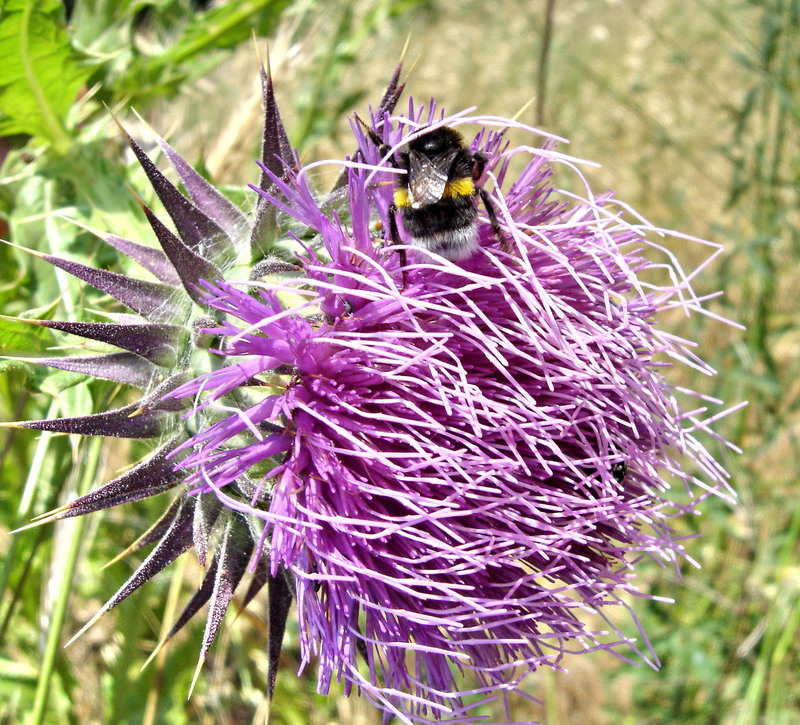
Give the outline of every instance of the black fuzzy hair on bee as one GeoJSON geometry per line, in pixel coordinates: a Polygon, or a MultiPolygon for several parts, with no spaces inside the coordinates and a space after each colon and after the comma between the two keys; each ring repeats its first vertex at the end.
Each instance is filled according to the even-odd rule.
{"type": "MultiPolygon", "coordinates": [[[[468,259],[479,247],[477,212],[474,200],[479,195],[487,211],[491,227],[498,239],[502,239],[499,224],[490,196],[478,182],[483,174],[487,159],[483,154],[470,151],[459,132],[449,127],[442,126],[423,133],[409,142],[406,147],[389,157],[390,163],[396,168],[407,171],[396,182],[394,201],[389,210],[389,241],[393,244],[402,243],[395,218],[398,213],[402,216],[403,226],[409,237],[407,242],[454,261],[468,259]]],[[[386,155],[389,150],[376,133],[362,122],[370,140],[377,145],[382,154],[386,155]]],[[[401,266],[405,267],[405,254],[401,249],[401,266]]]]}

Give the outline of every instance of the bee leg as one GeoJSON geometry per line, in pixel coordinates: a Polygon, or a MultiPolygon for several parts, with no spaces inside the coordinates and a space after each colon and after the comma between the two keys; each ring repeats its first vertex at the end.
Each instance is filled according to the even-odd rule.
{"type": "Polygon", "coordinates": [[[472,179],[477,184],[484,173],[485,167],[488,162],[488,158],[481,152],[475,152],[472,157],[472,179]]]}
{"type": "Polygon", "coordinates": [[[480,152],[476,152],[472,158],[472,179],[483,203],[486,209],[492,231],[500,242],[504,251],[510,253],[510,244],[502,233],[495,209],[488,193],[478,182],[483,175],[488,158],[480,152]]]}
{"type": "MultiPolygon", "coordinates": [[[[403,243],[399,235],[396,218],[397,208],[393,203],[389,208],[388,212],[389,230],[389,239],[391,244],[396,245],[403,243]]],[[[399,249],[398,252],[401,270],[401,290],[406,288],[406,254],[405,249],[399,249]]]]}
{"type": "Polygon", "coordinates": [[[476,186],[481,199],[487,212],[491,228],[496,237],[501,243],[503,250],[508,253],[511,253],[510,243],[502,233],[493,203],[489,194],[482,186],[476,186]]]}

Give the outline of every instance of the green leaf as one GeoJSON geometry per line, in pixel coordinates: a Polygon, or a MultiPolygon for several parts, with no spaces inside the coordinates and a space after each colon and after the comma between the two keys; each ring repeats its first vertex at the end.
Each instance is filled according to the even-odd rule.
{"type": "MultiPolygon", "coordinates": [[[[106,0],[81,0],[75,3],[70,20],[70,34],[73,47],[95,61],[106,61],[130,50],[136,13],[142,10],[143,4],[138,0],[117,0],[111,3],[106,0]]],[[[157,3],[151,3],[151,9],[157,3]]]]}
{"type": "Polygon", "coordinates": [[[233,47],[251,36],[253,32],[262,35],[270,34],[280,18],[282,12],[289,4],[288,0],[235,0],[195,17],[186,28],[180,40],[157,61],[165,64],[182,62],[212,48],[216,50],[233,47]]]}
{"type": "Polygon", "coordinates": [[[0,353],[14,355],[35,350],[41,350],[45,336],[49,334],[43,327],[10,320],[0,320],[0,353]]]}
{"type": "Polygon", "coordinates": [[[61,4],[53,0],[5,0],[0,9],[0,118],[0,135],[27,134],[43,137],[63,152],[70,146],[71,141],[65,129],[65,119],[88,73],[78,62],[65,31],[61,4]]]}
{"type": "Polygon", "coordinates": [[[76,5],[71,27],[73,46],[83,52],[93,69],[89,83],[101,86],[96,97],[110,103],[122,99],[134,105],[156,98],[172,97],[184,85],[212,70],[226,57],[225,51],[251,38],[252,34],[267,35],[274,31],[283,11],[292,4],[287,0],[231,0],[209,10],[198,10],[190,0],[124,0],[111,4],[104,0],[85,0],[76,5]]]}
{"type": "Polygon", "coordinates": [[[289,5],[288,0],[233,0],[206,12],[190,15],[187,23],[177,34],[176,41],[151,58],[139,57],[135,67],[119,80],[118,88],[139,97],[143,94],[159,93],[172,95],[180,85],[207,73],[226,57],[221,51],[229,49],[251,37],[254,32],[261,35],[270,33],[276,26],[284,9],[289,5]]]}

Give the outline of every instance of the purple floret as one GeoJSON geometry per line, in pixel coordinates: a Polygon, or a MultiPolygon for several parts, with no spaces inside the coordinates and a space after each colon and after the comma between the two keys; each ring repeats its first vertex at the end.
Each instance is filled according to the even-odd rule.
{"type": "MultiPolygon", "coordinates": [[[[671,521],[712,493],[728,494],[726,475],[695,436],[705,409],[684,411],[662,369],[676,361],[713,373],[681,340],[658,330],[658,311],[681,306],[687,313],[702,311],[689,280],[662,246],[650,241],[661,232],[638,220],[631,224],[610,195],[581,199],[552,188],[553,166],[574,164],[552,145],[510,147],[499,132],[481,132],[471,147],[488,156],[488,181],[504,238],[498,239],[481,216],[479,251],[460,265],[407,246],[409,265],[402,275],[396,250],[384,246],[376,218],[386,230],[395,171],[380,163],[378,150],[355,126],[360,155],[348,164],[348,213],[340,217],[319,201],[306,182],[307,169],[263,170],[270,187],[262,196],[308,229],[298,259],[304,274],[241,284],[205,280],[200,302],[224,314],[227,321],[212,329],[227,364],[180,387],[170,396],[194,399],[196,416],[247,380],[263,393],[248,407],[216,420],[179,447],[189,454],[180,462],[196,491],[215,493],[224,504],[267,523],[260,547],[269,554],[273,577],[283,568],[295,575],[303,664],[317,656],[321,691],[340,676],[404,722],[465,721],[475,701],[508,696],[529,672],[543,665],[558,667],[567,652],[638,646],[608,621],[606,609],[637,593],[633,564],[645,554],[663,563],[684,559],[683,545],[672,536],[671,521]],[[253,489],[251,506],[226,488],[245,479],[253,489]],[[670,481],[682,481],[689,494],[681,505],[669,499],[670,481]],[[586,623],[589,612],[608,622],[607,631],[596,631],[586,623]],[[512,183],[509,163],[527,155],[527,164],[512,183]]],[[[390,147],[437,118],[432,110],[424,122],[412,105],[410,119],[377,119],[376,130],[390,147]]],[[[442,120],[447,125],[472,123],[498,129],[533,130],[505,119],[459,116],[442,120]]],[[[646,645],[644,659],[658,661],[646,645]]]]}

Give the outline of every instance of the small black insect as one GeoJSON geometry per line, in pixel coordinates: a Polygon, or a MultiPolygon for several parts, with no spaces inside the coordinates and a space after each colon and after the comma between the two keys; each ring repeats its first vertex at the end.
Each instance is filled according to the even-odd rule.
{"type": "MultiPolygon", "coordinates": [[[[617,461],[610,466],[607,470],[618,483],[622,483],[627,475],[628,469],[628,465],[626,461],[617,461]]],[[[592,469],[581,467],[581,471],[588,476],[595,474],[595,476],[599,481],[600,477],[599,472],[595,471],[592,469]]]]}
{"type": "Polygon", "coordinates": [[[610,471],[611,475],[618,483],[622,483],[627,473],[628,467],[627,462],[623,461],[618,461],[611,466],[610,471]]]}
{"type": "MultiPolygon", "coordinates": [[[[487,211],[491,227],[498,239],[502,239],[495,211],[488,193],[477,183],[483,174],[487,159],[483,154],[471,152],[458,132],[450,127],[439,127],[424,133],[411,141],[389,161],[395,166],[408,172],[399,177],[395,188],[393,205],[389,208],[389,239],[394,244],[401,243],[396,221],[396,213],[402,214],[404,228],[410,236],[408,242],[452,260],[466,259],[474,253],[479,246],[477,215],[474,199],[479,195],[487,211]]],[[[365,126],[369,137],[385,156],[389,149],[373,130],[365,126]]],[[[405,266],[405,254],[401,251],[401,266],[405,266]]]]}

